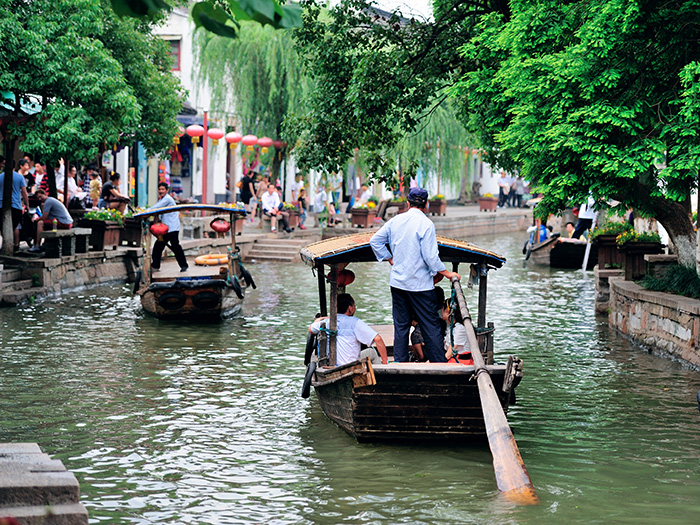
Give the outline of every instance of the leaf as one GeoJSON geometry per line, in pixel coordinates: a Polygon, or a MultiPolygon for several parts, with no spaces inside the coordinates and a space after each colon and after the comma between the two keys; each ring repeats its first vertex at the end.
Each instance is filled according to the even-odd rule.
{"type": "Polygon", "coordinates": [[[209,1],[203,1],[194,5],[192,9],[192,17],[197,27],[202,27],[211,32],[220,36],[231,38],[237,38],[240,25],[227,13],[220,7],[215,5],[209,1]]]}
{"type": "Polygon", "coordinates": [[[168,3],[163,0],[111,0],[111,4],[114,11],[120,17],[126,16],[138,18],[145,17],[153,18],[158,15],[163,11],[169,12],[172,8],[168,3]]]}

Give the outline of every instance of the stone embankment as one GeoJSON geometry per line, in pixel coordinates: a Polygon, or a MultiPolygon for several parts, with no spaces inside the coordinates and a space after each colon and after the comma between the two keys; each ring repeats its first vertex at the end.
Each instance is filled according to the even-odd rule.
{"type": "Polygon", "coordinates": [[[38,445],[34,443],[0,443],[0,522],[6,517],[6,522],[21,525],[84,525],[88,523],[88,514],[86,509],[80,502],[80,486],[74,475],[65,468],[61,461],[52,459],[46,454],[42,453],[38,445]]]}
{"type": "Polygon", "coordinates": [[[610,306],[609,319],[610,325],[629,337],[637,343],[655,352],[681,361],[696,369],[700,369],[700,348],[698,344],[700,333],[700,301],[681,296],[666,293],[649,291],[634,283],[620,278],[613,278],[610,282],[610,306]]]}

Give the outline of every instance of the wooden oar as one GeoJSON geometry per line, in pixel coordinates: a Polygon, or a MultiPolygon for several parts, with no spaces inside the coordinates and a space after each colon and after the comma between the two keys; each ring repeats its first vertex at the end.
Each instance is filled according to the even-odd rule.
{"type": "Polygon", "coordinates": [[[492,453],[495,475],[499,491],[509,500],[519,504],[528,505],[538,504],[539,500],[522,459],[516,442],[508,423],[481,354],[468,309],[459,280],[453,277],[452,282],[467,334],[470,349],[475,366],[478,386],[486,430],[490,448],[492,453]]]}

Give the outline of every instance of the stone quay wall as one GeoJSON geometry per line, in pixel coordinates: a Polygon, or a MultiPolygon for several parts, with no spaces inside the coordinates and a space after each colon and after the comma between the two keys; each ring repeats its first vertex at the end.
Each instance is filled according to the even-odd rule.
{"type": "Polygon", "coordinates": [[[659,292],[648,291],[633,282],[613,277],[610,281],[610,306],[609,321],[610,325],[650,351],[681,361],[693,368],[700,370],[700,348],[698,343],[700,334],[700,300],[659,292]]]}
{"type": "MultiPolygon", "coordinates": [[[[437,234],[448,237],[460,239],[466,239],[479,235],[490,235],[514,231],[525,231],[532,223],[532,211],[527,209],[513,210],[507,214],[495,213],[488,213],[474,214],[462,217],[430,216],[435,225],[437,234]]],[[[558,231],[556,226],[553,222],[554,231],[558,231]]]]}

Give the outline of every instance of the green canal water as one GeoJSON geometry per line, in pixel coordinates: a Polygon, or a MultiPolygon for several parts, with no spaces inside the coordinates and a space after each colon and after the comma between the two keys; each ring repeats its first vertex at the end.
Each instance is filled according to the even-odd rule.
{"type": "MultiPolygon", "coordinates": [[[[66,295],[58,300],[0,312],[0,442],[34,441],[77,475],[91,523],[163,524],[412,523],[697,523],[700,519],[700,413],[694,397],[700,388],[700,374],[648,353],[609,329],[605,319],[593,315],[594,278],[579,271],[554,271],[523,264],[521,234],[473,239],[507,256],[507,266],[490,274],[489,320],[495,322],[497,361],[512,353],[525,359],[525,375],[508,417],[542,504],[534,507],[515,507],[498,497],[488,448],[374,445],[357,443],[325,418],[313,393],[309,400],[300,399],[306,326],[317,310],[316,281],[308,266],[249,265],[259,286],[246,299],[243,318],[207,325],[160,322],[140,313],[128,286],[103,287],[66,295]]],[[[371,322],[389,322],[388,264],[355,265],[358,280],[349,289],[358,302],[357,315],[371,322]]],[[[476,291],[469,291],[466,297],[475,312],[476,291]]]]}

